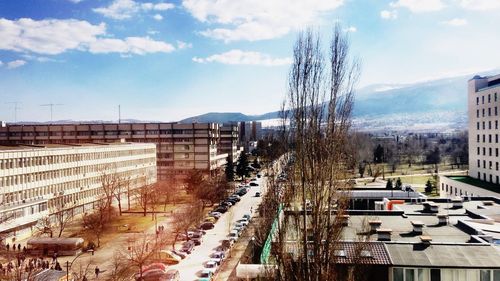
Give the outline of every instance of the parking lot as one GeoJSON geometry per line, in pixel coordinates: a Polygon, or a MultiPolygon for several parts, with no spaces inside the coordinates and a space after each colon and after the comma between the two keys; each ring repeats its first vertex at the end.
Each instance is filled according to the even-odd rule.
{"type": "MultiPolygon", "coordinates": [[[[194,251],[178,264],[168,268],[173,269],[177,269],[180,273],[180,280],[196,280],[200,278],[199,275],[204,268],[206,262],[210,260],[210,256],[221,243],[221,240],[228,239],[228,235],[237,220],[241,219],[246,214],[250,214],[253,216],[257,207],[262,202],[262,197],[255,197],[255,193],[259,191],[262,195],[266,192],[264,177],[256,179],[259,186],[252,186],[246,195],[242,196],[240,202],[233,206],[224,214],[220,218],[215,224],[215,227],[207,232],[203,237],[203,241],[200,245],[195,247],[194,251]],[[253,213],[251,213],[251,209],[253,209],[253,213]]],[[[181,245],[179,242],[177,249],[180,249],[181,245]]]]}

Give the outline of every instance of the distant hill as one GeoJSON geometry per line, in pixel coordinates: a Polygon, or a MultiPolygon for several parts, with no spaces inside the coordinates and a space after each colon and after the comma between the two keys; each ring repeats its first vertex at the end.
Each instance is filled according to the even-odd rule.
{"type": "MultiPolygon", "coordinates": [[[[354,115],[355,120],[363,120],[358,124],[367,124],[367,120],[378,123],[382,128],[399,127],[406,122],[415,122],[420,116],[429,124],[440,122],[440,126],[464,127],[467,121],[467,81],[477,74],[469,74],[455,77],[425,81],[409,84],[383,84],[371,85],[357,90],[355,98],[354,115]],[[435,119],[436,116],[447,116],[446,120],[435,119]],[[410,119],[404,120],[405,115],[410,119]]],[[[242,113],[234,113],[214,112],[188,118],[182,120],[179,122],[190,123],[194,121],[201,122],[217,122],[269,120],[279,118],[279,111],[257,115],[246,115],[242,113]]],[[[489,75],[500,72],[500,70],[484,72],[480,75],[489,75]]]]}

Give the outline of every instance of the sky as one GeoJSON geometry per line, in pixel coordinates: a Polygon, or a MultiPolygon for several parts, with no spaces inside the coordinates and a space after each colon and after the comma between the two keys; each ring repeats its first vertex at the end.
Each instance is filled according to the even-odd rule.
{"type": "Polygon", "coordinates": [[[278,110],[286,92],[286,84],[294,41],[298,33],[310,26],[319,31],[326,46],[334,24],[340,23],[350,38],[352,54],[362,62],[362,72],[359,87],[375,84],[406,83],[490,70],[500,67],[500,32],[500,0],[219,0],[0,0],[0,121],[50,121],[50,107],[42,105],[53,104],[53,120],[117,120],[119,104],[122,118],[161,121],[174,121],[209,112],[241,112],[247,114],[259,114],[278,110]]]}

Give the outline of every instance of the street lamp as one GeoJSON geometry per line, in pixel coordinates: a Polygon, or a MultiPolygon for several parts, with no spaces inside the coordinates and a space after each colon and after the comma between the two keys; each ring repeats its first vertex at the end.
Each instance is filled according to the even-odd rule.
{"type": "Polygon", "coordinates": [[[254,255],[255,253],[255,237],[253,236],[251,237],[252,245],[251,257],[251,262],[253,263],[255,259],[254,255]]]}
{"type": "MultiPolygon", "coordinates": [[[[76,262],[74,261],[86,252],[82,252],[78,254],[71,262],[71,263],[68,261],[66,261],[66,270],[67,272],[66,277],[66,281],[69,281],[69,270],[74,262],[76,262]]],[[[87,252],[91,252],[93,256],[94,250],[92,249],[85,251],[87,252]]]]}

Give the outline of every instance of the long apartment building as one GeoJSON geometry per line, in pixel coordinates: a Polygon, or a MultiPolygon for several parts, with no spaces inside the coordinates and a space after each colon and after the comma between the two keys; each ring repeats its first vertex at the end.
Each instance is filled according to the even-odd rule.
{"type": "Polygon", "coordinates": [[[0,144],[8,145],[17,144],[46,144],[50,143],[65,144],[100,142],[115,142],[121,140],[129,142],[152,143],[156,144],[157,152],[157,158],[158,180],[165,180],[173,176],[182,178],[194,169],[200,170],[209,173],[224,165],[229,154],[222,152],[218,146],[220,142],[220,125],[215,123],[194,123],[190,124],[170,123],[116,123],[94,124],[68,124],[6,125],[0,128],[0,144]]]}
{"type": "Polygon", "coordinates": [[[156,182],[156,148],[154,144],[122,143],[104,143],[100,144],[62,145],[53,144],[32,146],[0,146],[0,233],[9,236],[21,236],[31,234],[38,219],[62,210],[70,210],[73,215],[79,214],[94,209],[94,204],[102,193],[103,175],[115,175],[127,183],[127,193],[139,187],[156,182]]]}
{"type": "Polygon", "coordinates": [[[240,127],[238,123],[234,122],[230,123],[223,123],[220,129],[220,143],[219,147],[222,154],[227,154],[231,161],[236,162],[239,156],[243,151],[243,147],[239,144],[239,135],[240,127]]]}
{"type": "Polygon", "coordinates": [[[469,174],[467,177],[457,176],[441,176],[441,196],[497,196],[500,191],[500,145],[499,141],[500,135],[499,125],[500,119],[500,74],[486,77],[476,76],[468,81],[468,131],[469,153],[469,174]]]}

